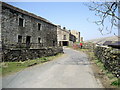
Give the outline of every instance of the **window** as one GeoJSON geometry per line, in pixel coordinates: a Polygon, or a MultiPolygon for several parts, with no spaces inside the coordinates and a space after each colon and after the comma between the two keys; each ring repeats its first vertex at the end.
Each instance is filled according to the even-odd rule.
{"type": "Polygon", "coordinates": [[[66,35],[64,35],[63,40],[66,40],[66,35]]]}
{"type": "Polygon", "coordinates": [[[22,43],[22,36],[20,35],[18,35],[18,43],[22,43]]]}
{"type": "Polygon", "coordinates": [[[38,30],[41,30],[41,25],[42,24],[38,23],[38,30]]]}
{"type": "Polygon", "coordinates": [[[19,19],[19,26],[24,27],[24,19],[20,18],[19,19]]]}
{"type": "Polygon", "coordinates": [[[41,44],[42,43],[42,39],[40,38],[38,38],[38,43],[41,44]]]}
{"type": "Polygon", "coordinates": [[[54,40],[53,42],[53,46],[56,46],[56,42],[54,40]]]}

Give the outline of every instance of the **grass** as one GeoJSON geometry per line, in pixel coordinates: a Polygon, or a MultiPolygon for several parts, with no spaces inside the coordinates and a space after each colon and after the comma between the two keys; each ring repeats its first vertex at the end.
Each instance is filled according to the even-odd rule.
{"type": "Polygon", "coordinates": [[[59,54],[55,56],[51,56],[39,58],[32,60],[28,60],[21,62],[23,61],[17,62],[2,62],[1,65],[3,67],[0,67],[0,73],[3,77],[4,76],[17,72],[29,67],[39,64],[41,64],[55,59],[56,58],[60,57],[60,56],[64,54],[59,54]]]}
{"type": "Polygon", "coordinates": [[[73,46],[65,46],[68,48],[73,48],[73,46]]]}
{"type": "Polygon", "coordinates": [[[111,85],[120,87],[120,79],[116,80],[111,83],[111,85]]]}
{"type": "Polygon", "coordinates": [[[120,86],[120,80],[116,77],[110,72],[105,68],[103,63],[95,57],[92,61],[102,70],[100,71],[103,71],[106,76],[107,76],[111,83],[110,84],[110,85],[118,87],[120,86]]]}
{"type": "Polygon", "coordinates": [[[99,62],[101,61],[97,59],[92,61],[95,62],[96,65],[104,72],[105,76],[107,76],[111,83],[110,84],[110,85],[118,87],[120,86],[120,80],[116,77],[103,66],[105,65],[101,62],[99,62]]]}
{"type": "MultiPolygon", "coordinates": [[[[119,78],[117,78],[110,72],[105,68],[103,63],[94,56],[92,56],[92,53],[90,56],[94,57],[92,61],[102,70],[100,71],[103,71],[107,77],[108,77],[110,81],[112,86],[114,86],[119,87],[120,83],[120,81],[117,79],[119,78]]],[[[94,55],[94,54],[93,53],[93,55],[94,55]]]]}
{"type": "Polygon", "coordinates": [[[87,51],[86,52],[90,50],[86,49],[79,49],[81,51],[85,51],[83,52],[87,51]]]}
{"type": "Polygon", "coordinates": [[[99,60],[96,58],[92,60],[101,70],[106,70],[106,68],[105,68],[103,63],[99,60]]]}

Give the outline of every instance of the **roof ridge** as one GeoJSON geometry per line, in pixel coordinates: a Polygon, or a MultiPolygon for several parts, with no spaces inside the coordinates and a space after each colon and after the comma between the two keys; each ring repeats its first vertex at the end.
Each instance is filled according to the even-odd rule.
{"type": "Polygon", "coordinates": [[[33,13],[31,13],[27,11],[14,6],[7,3],[3,2],[0,1],[1,4],[2,2],[2,6],[5,6],[9,8],[19,12],[27,15],[33,17],[44,21],[48,23],[56,26],[56,25],[44,18],[33,13]]]}

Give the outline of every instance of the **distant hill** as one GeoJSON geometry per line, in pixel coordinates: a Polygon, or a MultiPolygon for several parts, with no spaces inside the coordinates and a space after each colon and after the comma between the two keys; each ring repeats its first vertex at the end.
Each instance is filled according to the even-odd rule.
{"type": "Polygon", "coordinates": [[[86,42],[90,42],[95,43],[102,44],[106,41],[118,41],[118,37],[114,36],[110,36],[112,37],[107,37],[95,39],[84,41],[86,42]]]}

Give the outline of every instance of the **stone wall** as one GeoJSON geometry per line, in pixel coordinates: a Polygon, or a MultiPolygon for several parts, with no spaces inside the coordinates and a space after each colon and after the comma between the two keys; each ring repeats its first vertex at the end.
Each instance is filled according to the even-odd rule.
{"type": "MultiPolygon", "coordinates": [[[[30,44],[35,45],[40,43],[41,47],[44,46],[57,46],[57,26],[51,23],[47,23],[49,22],[45,19],[43,19],[43,18],[28,12],[23,10],[7,4],[3,3],[2,4],[2,20],[1,24],[2,34],[1,33],[2,39],[2,44],[6,47],[10,45],[17,45],[19,42],[19,36],[21,36],[21,40],[20,43],[25,44],[27,43],[27,38],[29,35],[30,39],[30,44]],[[23,26],[20,25],[20,20],[22,19],[21,23],[22,23],[23,26]]],[[[33,46],[29,48],[36,49],[36,46],[33,46]]]]}
{"type": "Polygon", "coordinates": [[[13,50],[8,49],[4,50],[3,55],[3,61],[24,61],[30,59],[34,59],[46,56],[51,56],[55,55],[59,53],[63,53],[63,48],[61,47],[48,47],[50,48],[45,47],[44,48],[36,49],[11,49],[13,50]]]}
{"type": "Polygon", "coordinates": [[[5,61],[23,61],[28,59],[32,59],[39,58],[44,56],[48,56],[55,55],[55,54],[63,52],[63,50],[61,47],[57,47],[57,27],[56,25],[41,17],[26,11],[8,4],[3,2],[0,2],[0,22],[1,20],[0,25],[0,60],[5,61]]]}
{"type": "Polygon", "coordinates": [[[116,77],[120,77],[120,62],[119,64],[120,60],[120,50],[119,49],[115,49],[107,47],[96,47],[95,52],[95,54],[99,60],[103,63],[106,69],[113,73],[116,77]]]}
{"type": "MultiPolygon", "coordinates": [[[[83,42],[82,45],[82,49],[88,49],[92,51],[94,51],[94,50],[96,46],[96,44],[92,43],[87,43],[83,42]]],[[[72,46],[75,48],[81,48],[80,43],[77,43],[72,46]]]]}
{"type": "Polygon", "coordinates": [[[83,43],[83,48],[85,49],[89,49],[94,50],[96,46],[94,43],[83,43]]]}

